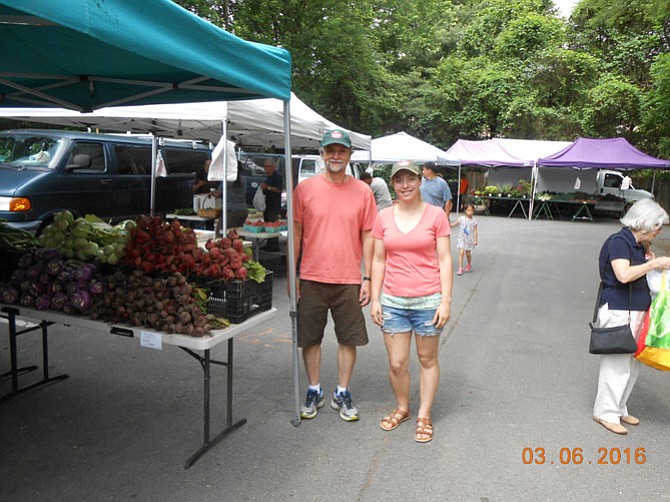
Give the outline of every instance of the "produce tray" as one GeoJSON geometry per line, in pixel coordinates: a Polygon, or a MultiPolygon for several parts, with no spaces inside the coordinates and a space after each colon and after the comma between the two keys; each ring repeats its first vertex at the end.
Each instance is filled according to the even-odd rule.
{"type": "Polygon", "coordinates": [[[272,294],[273,272],[267,270],[265,280],[262,284],[248,279],[244,281],[237,280],[214,287],[210,291],[208,303],[208,313],[228,319],[232,324],[239,324],[258,313],[269,310],[272,306],[272,294]]]}

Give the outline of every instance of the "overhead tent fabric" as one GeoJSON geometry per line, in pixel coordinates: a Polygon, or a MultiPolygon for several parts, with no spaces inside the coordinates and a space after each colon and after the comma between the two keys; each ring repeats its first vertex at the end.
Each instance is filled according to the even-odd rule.
{"type": "Polygon", "coordinates": [[[0,107],[33,106],[55,106],[84,111],[130,103],[139,104],[273,98],[289,101],[291,88],[290,55],[285,49],[247,42],[209,23],[168,0],[0,0],[0,44],[4,49],[0,64],[0,107]]]}
{"type": "Polygon", "coordinates": [[[610,169],[665,169],[670,168],[670,161],[653,157],[642,152],[634,147],[624,138],[609,138],[605,139],[585,138],[579,138],[564,149],[551,155],[538,159],[538,166],[610,169]]]}
{"type": "Polygon", "coordinates": [[[430,144],[412,136],[404,132],[399,132],[394,134],[378,138],[372,139],[371,146],[369,151],[357,151],[352,154],[351,161],[364,162],[370,161],[379,164],[394,163],[401,160],[408,160],[423,163],[430,161],[437,162],[441,156],[445,156],[446,152],[430,144]]]}
{"type": "Polygon", "coordinates": [[[444,158],[453,161],[457,161],[462,165],[502,166],[515,167],[532,167],[538,159],[560,151],[572,144],[571,142],[557,141],[526,140],[521,139],[496,138],[492,139],[476,141],[459,139],[447,150],[444,158]]]}
{"type": "MultiPolygon", "coordinates": [[[[284,136],[284,112],[283,103],[276,99],[255,99],[242,101],[221,101],[201,103],[184,103],[112,107],[100,109],[90,113],[81,113],[61,108],[14,108],[0,109],[0,116],[21,120],[75,127],[96,128],[106,131],[145,133],[150,132],[158,136],[208,141],[214,143],[220,141],[224,120],[227,126],[227,136],[239,147],[253,147],[270,148],[283,145],[284,136]]],[[[299,148],[318,148],[320,140],[326,130],[340,127],[320,115],[291,92],[291,146],[299,148]]],[[[369,149],[372,137],[353,131],[348,131],[355,149],[369,149]]]]}
{"type": "MultiPolygon", "coordinates": [[[[285,152],[290,162],[290,117],[291,63],[290,54],[284,49],[246,42],[197,17],[169,0],[0,0],[0,43],[4,50],[0,63],[0,107],[32,106],[69,108],[80,111],[90,111],[104,107],[131,104],[156,104],[263,98],[277,98],[284,102],[285,152]]],[[[293,241],[289,238],[289,283],[291,298],[295,395],[295,425],[300,424],[298,388],[297,327],[293,313],[297,311],[293,241]]],[[[292,210],[292,169],[287,171],[288,209],[292,210]]],[[[289,235],[293,234],[293,222],[289,219],[289,235]]]]}

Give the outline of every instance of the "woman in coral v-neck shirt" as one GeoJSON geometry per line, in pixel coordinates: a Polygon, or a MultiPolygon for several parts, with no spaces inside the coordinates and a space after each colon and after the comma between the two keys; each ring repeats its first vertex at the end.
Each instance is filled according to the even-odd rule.
{"type": "Polygon", "coordinates": [[[371,278],[371,316],[382,329],[389,359],[389,380],[396,399],[396,409],[381,420],[380,427],[388,432],[410,418],[409,401],[410,385],[409,360],[412,332],[416,335],[415,340],[420,366],[420,400],[415,437],[416,442],[429,442],[433,436],[431,409],[438,388],[440,371],[438,360],[439,337],[450,316],[452,281],[452,262],[450,248],[450,225],[446,215],[442,209],[423,202],[420,194],[421,172],[417,165],[408,161],[402,161],[394,165],[391,176],[392,185],[397,195],[397,203],[379,213],[372,231],[375,242],[371,278]]]}

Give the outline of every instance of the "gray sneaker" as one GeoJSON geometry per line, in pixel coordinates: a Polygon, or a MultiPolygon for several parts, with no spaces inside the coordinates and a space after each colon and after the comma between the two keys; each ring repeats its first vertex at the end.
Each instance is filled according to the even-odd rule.
{"type": "Polygon", "coordinates": [[[315,390],[309,389],[306,395],[306,399],[304,405],[301,406],[300,410],[300,414],[301,418],[308,419],[314,418],[317,414],[319,408],[323,407],[325,404],[325,400],[323,392],[319,393],[315,390]]]}
{"type": "Polygon", "coordinates": [[[346,421],[354,421],[359,420],[358,412],[357,408],[353,404],[352,397],[350,392],[348,389],[342,393],[335,392],[331,404],[332,408],[339,411],[339,414],[342,419],[346,421]]]}

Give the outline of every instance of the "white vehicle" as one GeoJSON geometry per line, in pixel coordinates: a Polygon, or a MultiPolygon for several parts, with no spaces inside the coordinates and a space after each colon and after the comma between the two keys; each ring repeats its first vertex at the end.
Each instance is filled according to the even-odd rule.
{"type": "MultiPolygon", "coordinates": [[[[325,167],[323,160],[320,155],[293,155],[293,172],[298,184],[299,183],[312,176],[323,171],[325,167]]],[[[358,164],[348,164],[346,168],[346,173],[360,179],[360,174],[358,164]]]]}
{"type": "Polygon", "coordinates": [[[600,170],[596,174],[597,189],[597,193],[602,196],[609,195],[613,195],[624,199],[628,202],[633,202],[647,198],[654,198],[653,194],[645,190],[635,188],[629,178],[626,184],[622,185],[626,176],[624,173],[618,171],[600,170]]]}

